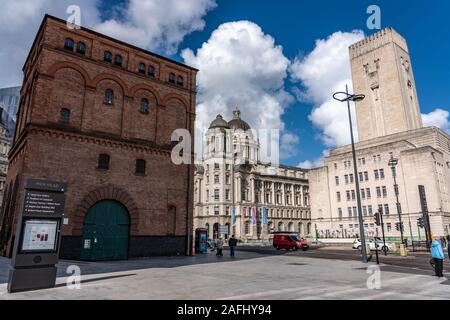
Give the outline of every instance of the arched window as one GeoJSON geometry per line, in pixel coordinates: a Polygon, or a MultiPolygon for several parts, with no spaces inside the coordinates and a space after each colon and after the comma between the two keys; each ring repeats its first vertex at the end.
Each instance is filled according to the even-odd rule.
{"type": "Polygon", "coordinates": [[[120,55],[116,55],[114,59],[114,65],[118,66],[122,66],[122,57],[120,55]]]}
{"type": "Polygon", "coordinates": [[[184,83],[183,78],[182,76],[178,76],[177,79],[177,85],[179,86],[183,86],[184,83]]]}
{"type": "Polygon", "coordinates": [[[175,75],[174,73],[170,73],[169,76],[169,83],[171,83],[175,84],[175,75]]]}
{"type": "Polygon", "coordinates": [[[98,169],[108,170],[109,168],[110,156],[106,154],[100,154],[98,160],[98,169]]]}
{"type": "Polygon", "coordinates": [[[66,108],[62,108],[60,112],[60,122],[65,123],[69,123],[70,121],[70,110],[66,108]]]}
{"type": "Polygon", "coordinates": [[[141,101],[140,106],[140,112],[144,113],[148,113],[149,103],[149,101],[145,98],[144,97],[141,101]]]}
{"type": "Polygon", "coordinates": [[[138,175],[145,175],[146,169],[146,161],[142,159],[138,159],[136,160],[136,164],[135,173],[138,175]]]}
{"type": "Polygon", "coordinates": [[[146,70],[146,65],[144,63],[140,63],[138,68],[138,72],[142,74],[145,74],[146,70]]]}
{"type": "Polygon", "coordinates": [[[250,234],[250,223],[251,222],[247,221],[245,223],[245,231],[244,229],[245,234],[248,234],[246,235],[250,234]]]}
{"type": "Polygon", "coordinates": [[[111,89],[107,89],[105,92],[104,103],[110,105],[112,105],[114,102],[114,93],[111,89]]]}
{"type": "Polygon", "coordinates": [[[71,51],[73,51],[74,47],[74,41],[72,39],[68,38],[66,38],[64,42],[64,49],[71,51]]]}
{"type": "Polygon", "coordinates": [[[108,51],[106,51],[105,50],[104,55],[103,61],[107,63],[111,63],[112,61],[112,53],[108,51]]]}
{"type": "Polygon", "coordinates": [[[76,53],[83,55],[85,55],[86,49],[86,47],[84,43],[82,42],[78,42],[77,45],[76,49],[76,53]]]}
{"type": "Polygon", "coordinates": [[[155,68],[153,66],[149,66],[148,71],[148,75],[152,77],[155,77],[155,68]]]}

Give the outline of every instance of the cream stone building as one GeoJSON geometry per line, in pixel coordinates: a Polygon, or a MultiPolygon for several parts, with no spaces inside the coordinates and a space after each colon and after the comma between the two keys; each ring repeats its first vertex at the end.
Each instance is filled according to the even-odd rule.
{"type": "Polygon", "coordinates": [[[248,243],[261,243],[269,241],[271,237],[270,233],[274,231],[286,231],[298,233],[303,237],[311,235],[311,228],[308,179],[308,170],[284,166],[274,166],[264,163],[260,159],[260,143],[253,133],[250,127],[241,117],[241,112],[237,108],[233,113],[233,119],[228,122],[220,115],[212,122],[205,136],[206,148],[203,159],[196,167],[195,180],[195,193],[194,228],[207,228],[210,238],[225,236],[223,229],[229,235],[233,234],[239,239],[248,243]]]}
{"type": "Polygon", "coordinates": [[[399,160],[396,168],[401,218],[404,224],[404,236],[410,240],[425,240],[425,230],[418,227],[417,220],[422,214],[419,192],[419,185],[425,187],[432,234],[435,238],[449,234],[450,222],[450,136],[439,128],[433,127],[423,128],[411,61],[406,41],[395,30],[388,28],[374,34],[350,47],[350,53],[354,93],[366,95],[364,100],[356,103],[356,112],[359,141],[356,145],[358,175],[354,176],[351,146],[346,146],[330,151],[329,156],[325,158],[323,167],[312,169],[309,174],[312,219],[319,238],[346,238],[356,236],[359,231],[355,184],[355,179],[359,179],[365,230],[367,235],[381,234],[381,230],[374,225],[374,213],[382,208],[386,234],[397,239],[401,233],[395,229],[398,218],[392,170],[388,163],[392,156],[399,160]]]}

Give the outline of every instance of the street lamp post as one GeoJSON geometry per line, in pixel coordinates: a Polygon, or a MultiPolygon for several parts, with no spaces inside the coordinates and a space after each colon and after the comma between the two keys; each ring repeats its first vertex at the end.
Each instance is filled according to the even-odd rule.
{"type": "Polygon", "coordinates": [[[362,214],[362,210],[360,194],[359,178],[357,164],[356,153],[354,139],[350,105],[350,101],[357,102],[364,100],[365,96],[361,95],[349,94],[348,90],[348,86],[346,84],[346,92],[338,92],[333,95],[334,99],[341,102],[347,102],[349,122],[350,126],[350,130],[352,150],[354,172],[355,186],[356,190],[357,206],[359,222],[359,228],[360,232],[362,260],[365,263],[367,263],[367,257],[365,236],[364,223],[362,214]],[[340,95],[343,98],[339,98],[340,95]]]}
{"type": "Polygon", "coordinates": [[[396,167],[398,164],[398,159],[394,157],[392,153],[389,161],[388,164],[391,168],[394,181],[394,190],[396,198],[396,208],[398,216],[399,224],[399,228],[401,235],[401,243],[404,244],[403,222],[402,222],[400,205],[399,200],[399,193],[398,186],[396,178],[397,174],[396,173],[396,167]]]}

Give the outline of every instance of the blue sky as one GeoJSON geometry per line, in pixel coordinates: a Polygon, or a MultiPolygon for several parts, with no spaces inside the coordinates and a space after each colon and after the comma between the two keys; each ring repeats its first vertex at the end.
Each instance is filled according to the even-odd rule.
{"type": "MultiPolygon", "coordinates": [[[[168,56],[176,60],[204,66],[199,84],[199,111],[207,114],[203,117],[210,119],[220,110],[221,103],[227,107],[222,111],[225,117],[231,117],[231,103],[239,104],[244,117],[250,118],[249,122],[261,127],[272,119],[275,126],[282,126],[290,152],[286,152],[282,162],[291,165],[297,165],[303,161],[320,159],[323,151],[335,146],[323,142],[324,128],[309,120],[309,114],[322,103],[311,99],[297,99],[296,93],[305,91],[304,74],[294,78],[289,68],[295,61],[302,62],[316,47],[316,39],[325,40],[336,32],[343,31],[343,38],[348,40],[363,36],[350,33],[354,30],[361,30],[367,36],[375,31],[366,28],[367,6],[375,4],[381,8],[381,27],[391,26],[405,37],[409,45],[422,113],[429,113],[438,108],[445,111],[449,111],[450,29],[448,18],[450,11],[450,2],[446,0],[381,0],[377,1],[353,0],[338,1],[334,0],[277,0],[197,0],[193,1],[173,0],[129,0],[20,0],[23,4],[34,8],[16,16],[12,10],[19,10],[16,0],[5,0],[4,7],[12,9],[0,14],[0,39],[10,45],[0,47],[0,56],[7,55],[18,61],[0,62],[0,86],[20,84],[20,68],[43,14],[47,12],[64,18],[67,5],[78,4],[83,12],[83,25],[168,56]],[[226,89],[230,91],[249,88],[253,93],[239,102],[239,96],[230,96],[216,88],[207,87],[213,65],[208,64],[208,52],[216,50],[215,57],[221,57],[220,46],[226,37],[240,28],[249,28],[249,32],[261,42],[248,50],[263,48],[280,63],[278,68],[260,76],[262,85],[258,88],[258,76],[235,82],[237,88],[233,88],[233,75],[222,75],[225,79],[230,76],[226,89]],[[268,113],[274,112],[274,116],[257,117],[264,112],[263,102],[269,100],[268,113]],[[216,39],[211,42],[211,35],[222,26],[229,27],[216,35],[216,39]],[[143,30],[147,39],[137,39],[134,35],[143,30]],[[243,23],[236,25],[226,24],[243,20],[250,21],[254,24],[243,23]],[[252,104],[252,99],[259,96],[265,98],[252,104]],[[209,41],[210,45],[204,50],[197,50],[209,41]],[[151,10],[147,7],[139,7],[144,3],[153,5],[151,10]],[[160,29],[152,31],[153,21],[160,29]],[[212,98],[218,96],[223,100],[219,103],[212,98]],[[271,94],[276,97],[271,100],[264,96],[271,94]],[[187,7],[177,11],[181,3],[187,7]],[[135,11],[126,10],[134,4],[135,11]],[[268,83],[270,77],[275,78],[274,83],[268,83]],[[116,24],[108,23],[113,18],[116,24]]],[[[259,72],[258,66],[269,61],[256,56],[247,56],[250,62],[255,61],[255,73],[259,72]]],[[[448,113],[441,112],[439,122],[444,129],[449,130],[448,113]]],[[[236,47],[242,51],[243,57],[247,54],[245,42],[236,47]]],[[[233,71],[233,61],[240,59],[239,55],[230,57],[229,67],[233,71]]],[[[247,71],[236,70],[236,76],[248,76],[247,71]]],[[[327,42],[331,46],[340,38],[336,37],[327,42]]],[[[330,70],[330,78],[340,76],[330,70]]]]}
{"type": "MultiPolygon", "coordinates": [[[[357,0],[335,1],[314,1],[224,0],[218,2],[218,8],[205,17],[206,27],[204,31],[192,34],[186,38],[181,47],[200,47],[214,29],[223,22],[246,19],[255,22],[267,33],[273,36],[278,44],[282,45],[286,56],[292,59],[298,54],[306,54],[312,50],[316,39],[322,39],[337,31],[350,31],[354,29],[361,29],[367,34],[374,32],[366,28],[367,17],[366,10],[369,5],[376,4],[381,7],[382,27],[392,26],[407,39],[412,58],[422,113],[429,112],[438,107],[446,109],[450,108],[450,76],[450,28],[448,20],[450,5],[450,1],[424,1],[420,0],[408,1],[365,1],[357,0]]],[[[291,165],[297,165],[300,161],[317,158],[325,147],[317,136],[320,135],[308,119],[312,105],[298,102],[290,106],[283,117],[288,129],[300,135],[299,154],[283,161],[291,165]]]]}
{"type": "MultiPolygon", "coordinates": [[[[450,2],[443,0],[425,1],[421,0],[371,1],[354,0],[338,1],[333,0],[299,1],[286,0],[282,1],[262,0],[217,0],[217,7],[204,17],[206,24],[204,30],[187,35],[179,47],[180,51],[171,58],[184,62],[179,52],[184,48],[199,49],[219,25],[230,21],[249,20],[259,25],[265,33],[271,35],[277,44],[282,46],[284,55],[291,60],[298,55],[306,55],[314,49],[316,39],[323,39],[337,31],[349,32],[356,29],[363,30],[366,35],[373,33],[373,30],[368,30],[366,24],[368,16],[366,12],[368,6],[374,4],[381,8],[382,27],[392,26],[407,39],[411,53],[422,113],[428,113],[437,108],[449,109],[450,80],[448,76],[450,69],[450,27],[448,21],[450,10],[450,2]]],[[[298,151],[294,156],[281,161],[287,164],[296,165],[301,161],[319,158],[323,150],[327,148],[320,139],[321,131],[314,127],[308,117],[314,105],[297,101],[288,107],[282,118],[288,130],[299,136],[298,151]]],[[[288,91],[295,85],[288,79],[285,84],[288,91]]],[[[243,110],[246,106],[240,106],[243,110]]]]}

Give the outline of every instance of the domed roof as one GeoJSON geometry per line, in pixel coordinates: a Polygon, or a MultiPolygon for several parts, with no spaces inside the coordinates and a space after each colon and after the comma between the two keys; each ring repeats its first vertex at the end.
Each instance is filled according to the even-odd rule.
{"type": "Polygon", "coordinates": [[[217,115],[216,119],[211,122],[209,129],[218,128],[224,128],[229,129],[229,125],[228,124],[223,118],[220,114],[218,115],[217,115]]]}
{"type": "Polygon", "coordinates": [[[251,129],[249,124],[243,120],[242,120],[240,115],[241,115],[240,111],[236,106],[236,108],[233,112],[233,120],[232,120],[228,122],[228,126],[232,129],[237,130],[235,129],[240,129],[244,131],[247,131],[251,129]]]}

